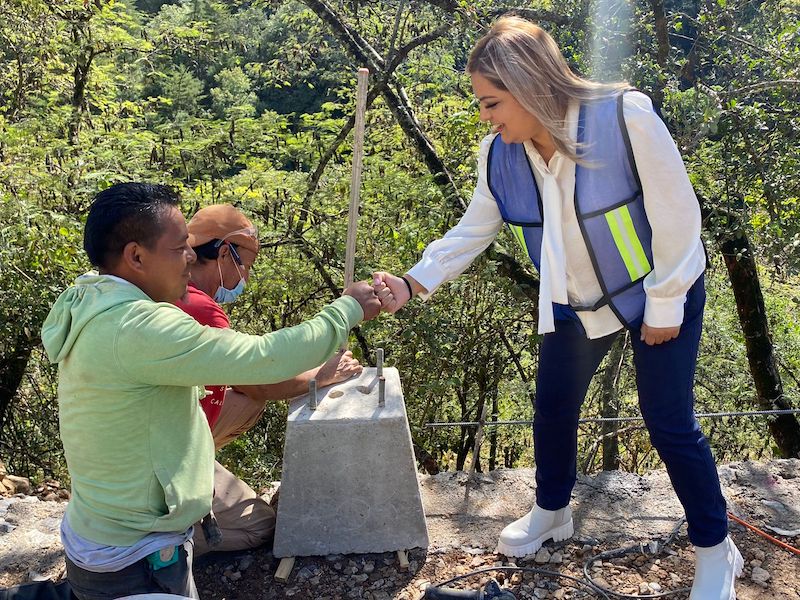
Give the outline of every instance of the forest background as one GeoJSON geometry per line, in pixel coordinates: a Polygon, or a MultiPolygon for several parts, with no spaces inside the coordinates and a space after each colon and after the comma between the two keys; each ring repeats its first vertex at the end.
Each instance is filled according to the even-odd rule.
{"type": "MultiPolygon", "coordinates": [[[[782,409],[800,406],[800,94],[800,3],[796,0],[550,0],[520,5],[480,0],[265,0],[216,2],[208,0],[0,0],[0,458],[11,472],[39,479],[67,477],[57,426],[56,372],[41,352],[40,327],[56,296],[89,266],[81,247],[83,224],[92,195],[116,182],[143,180],[169,184],[181,191],[185,215],[213,202],[233,202],[255,220],[264,246],[245,295],[232,309],[233,328],[257,334],[298,323],[340,294],[345,248],[356,68],[367,65],[371,71],[356,276],[365,279],[377,268],[400,273],[416,261],[425,246],[457,221],[474,187],[477,146],[489,128],[481,123],[464,68],[470,48],[496,17],[510,9],[541,24],[555,37],[574,70],[603,81],[624,79],[651,96],[679,146],[701,203],[709,258],[707,311],[696,380],[697,412],[782,409]]],[[[413,302],[395,316],[383,316],[356,329],[351,346],[364,363],[373,363],[376,347],[385,347],[387,363],[400,369],[415,448],[422,470],[461,469],[471,464],[476,427],[425,428],[432,421],[529,419],[537,365],[536,300],[539,281],[510,236],[505,233],[459,280],[443,287],[429,303],[413,302]]],[[[718,461],[800,455],[800,425],[795,414],[776,417],[702,420],[718,461]]],[[[615,468],[641,472],[660,464],[640,423],[582,425],[578,467],[585,472],[615,468]]],[[[219,459],[255,486],[279,478],[287,404],[272,403],[258,427],[223,450],[219,459]]],[[[629,342],[621,336],[592,384],[582,416],[630,416],[638,413],[629,342]]],[[[488,427],[477,469],[532,465],[530,427],[488,427]]]]}

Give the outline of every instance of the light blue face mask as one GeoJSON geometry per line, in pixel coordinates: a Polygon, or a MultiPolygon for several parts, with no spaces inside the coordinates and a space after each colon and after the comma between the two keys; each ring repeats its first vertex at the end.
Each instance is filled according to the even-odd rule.
{"type": "Polygon", "coordinates": [[[232,289],[228,289],[224,287],[224,280],[221,272],[221,268],[218,261],[218,268],[220,275],[220,285],[217,289],[214,295],[214,299],[218,304],[232,303],[241,295],[245,288],[245,280],[233,255],[233,252],[230,255],[240,275],[240,279],[237,285],[232,289]]]}

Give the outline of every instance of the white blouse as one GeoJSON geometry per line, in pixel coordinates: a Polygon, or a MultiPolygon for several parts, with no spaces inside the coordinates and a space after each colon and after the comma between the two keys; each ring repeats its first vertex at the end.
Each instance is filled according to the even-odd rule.
{"type": "MultiPolygon", "coordinates": [[[[705,255],[700,238],[701,219],[699,206],[678,150],[665,125],[653,111],[650,99],[642,93],[633,91],[624,94],[623,113],[643,191],[644,205],[652,230],[652,245],[654,268],[644,279],[646,298],[644,322],[651,327],[672,327],[682,325],[686,292],[705,269],[705,255]]],[[[552,302],[588,305],[595,303],[602,295],[577,218],[574,205],[575,163],[557,151],[547,164],[530,141],[524,146],[542,196],[545,218],[540,278],[539,333],[553,332],[552,302]],[[560,214],[560,219],[548,219],[548,215],[560,214]]],[[[478,182],[467,210],[457,225],[426,248],[421,259],[408,273],[429,291],[420,297],[425,301],[443,283],[459,276],[482,251],[490,245],[503,225],[502,217],[487,182],[487,155],[495,133],[481,141],[478,159],[478,182]]],[[[607,305],[593,312],[582,311],[577,313],[590,339],[602,337],[621,329],[622,325],[607,305]]],[[[569,135],[576,140],[579,108],[575,101],[568,109],[567,118],[569,135]]]]}

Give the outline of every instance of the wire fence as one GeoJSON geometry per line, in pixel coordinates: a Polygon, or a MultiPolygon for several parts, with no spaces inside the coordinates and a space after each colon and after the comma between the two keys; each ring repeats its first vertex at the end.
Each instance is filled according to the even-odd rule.
{"type": "MultiPolygon", "coordinates": [[[[430,428],[472,426],[494,427],[499,426],[533,426],[533,420],[504,420],[500,421],[483,420],[479,421],[439,422],[426,423],[423,427],[430,428]]],[[[800,409],[778,409],[774,410],[748,411],[735,411],[704,413],[696,413],[696,418],[752,417],[765,416],[774,416],[794,414],[800,414],[800,409]]],[[[597,423],[620,423],[644,421],[643,416],[630,416],[628,417],[605,417],[583,418],[579,419],[578,424],[597,423]]]]}

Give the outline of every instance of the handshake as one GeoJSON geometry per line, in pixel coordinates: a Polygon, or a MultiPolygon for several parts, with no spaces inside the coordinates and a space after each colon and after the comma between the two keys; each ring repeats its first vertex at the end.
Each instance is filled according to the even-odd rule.
{"type": "Polygon", "coordinates": [[[382,311],[394,313],[404,306],[412,297],[424,289],[414,280],[408,277],[404,278],[395,276],[387,272],[378,271],[373,273],[372,277],[373,281],[372,286],[366,281],[355,282],[346,289],[342,295],[350,295],[358,301],[364,313],[364,320],[370,320],[374,318],[382,311]]]}

